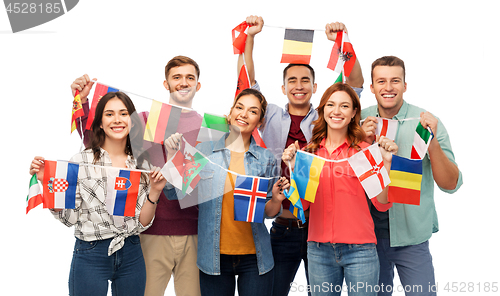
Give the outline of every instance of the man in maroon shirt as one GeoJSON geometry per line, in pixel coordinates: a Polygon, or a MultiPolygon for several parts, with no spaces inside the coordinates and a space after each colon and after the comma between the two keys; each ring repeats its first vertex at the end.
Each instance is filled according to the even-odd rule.
{"type": "MultiPolygon", "coordinates": [[[[197,260],[197,242],[198,208],[194,206],[182,209],[177,200],[170,200],[162,193],[158,203],[154,220],[152,226],[141,234],[141,244],[146,265],[147,278],[145,296],[164,295],[167,286],[172,274],[174,278],[174,286],[176,295],[200,295],[199,280],[199,270],[196,264],[197,260]]],[[[198,64],[193,60],[184,56],[176,56],[169,61],[165,68],[166,79],[163,84],[170,94],[169,103],[176,106],[186,108],[182,110],[177,132],[182,133],[187,142],[195,147],[199,129],[201,125],[202,117],[195,111],[191,110],[194,96],[201,86],[198,80],[200,73],[198,64]]],[[[79,89],[85,114],[80,125],[85,127],[89,108],[87,97],[94,82],[89,79],[88,74],[76,79],[71,86],[73,90],[79,89]]],[[[163,166],[165,162],[163,154],[157,152],[162,150],[160,145],[159,149],[149,150],[149,159],[154,166],[163,166]]],[[[84,143],[88,143],[91,135],[85,130],[84,143]]],[[[147,112],[139,114],[144,124],[147,117],[147,112]]]]}

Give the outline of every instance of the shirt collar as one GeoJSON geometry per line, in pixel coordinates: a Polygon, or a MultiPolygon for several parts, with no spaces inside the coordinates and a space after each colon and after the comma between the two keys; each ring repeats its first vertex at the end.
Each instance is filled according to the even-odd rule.
{"type": "MultiPolygon", "coordinates": [[[[289,104],[288,102],[285,106],[284,111],[283,109],[283,114],[287,116],[289,116],[290,112],[289,114],[289,104]]],[[[308,112],[306,116],[306,117],[310,115],[314,110],[312,103],[310,103],[310,107],[308,112]]]]}
{"type": "MultiPolygon", "coordinates": [[[[229,132],[228,132],[216,142],[215,142],[213,150],[213,152],[219,151],[227,148],[225,146],[225,141],[228,136],[229,136],[229,132]]],[[[256,150],[259,149],[256,147],[258,147],[253,137],[254,136],[251,136],[250,141],[251,141],[249,149],[247,152],[257,159],[259,158],[256,150]]]]}
{"type": "MultiPolygon", "coordinates": [[[[401,120],[406,118],[407,117],[408,107],[408,103],[404,100],[403,99],[403,103],[398,112],[392,119],[397,120],[401,120]]],[[[376,117],[380,117],[379,111],[377,107],[376,116],[376,117]]]]}
{"type": "MultiPolygon", "coordinates": [[[[349,147],[350,147],[350,142],[347,137],[342,144],[334,150],[337,151],[339,149],[344,149],[344,146],[349,147]]],[[[321,142],[320,143],[319,148],[326,148],[325,146],[326,138],[327,137],[323,138],[321,142]]]]}

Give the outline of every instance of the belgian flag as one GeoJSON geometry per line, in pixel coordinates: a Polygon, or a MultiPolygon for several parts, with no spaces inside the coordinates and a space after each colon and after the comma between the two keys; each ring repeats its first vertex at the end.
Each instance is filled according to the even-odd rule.
{"type": "Polygon", "coordinates": [[[290,29],[286,29],[285,32],[282,57],[281,63],[308,64],[310,63],[313,42],[314,30],[290,29]]]}

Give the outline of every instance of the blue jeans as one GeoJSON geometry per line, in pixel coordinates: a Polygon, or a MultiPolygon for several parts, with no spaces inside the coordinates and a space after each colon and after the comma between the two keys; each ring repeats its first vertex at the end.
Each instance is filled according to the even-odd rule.
{"type": "Polygon", "coordinates": [[[221,275],[208,275],[200,270],[200,287],[202,296],[234,296],[236,283],[235,276],[238,275],[238,295],[243,296],[270,296],[272,292],[274,269],[260,276],[259,273],[256,255],[226,255],[220,254],[220,265],[221,275]]]}
{"type": "Polygon", "coordinates": [[[387,296],[392,295],[392,291],[405,291],[405,295],[409,296],[414,295],[425,296],[432,296],[436,295],[436,290],[433,264],[432,263],[432,257],[429,250],[429,242],[427,241],[421,244],[401,247],[390,247],[390,239],[378,239],[377,249],[380,261],[380,276],[379,285],[384,288],[379,292],[378,296],[387,296]],[[393,287],[394,271],[394,267],[396,267],[401,281],[402,287],[393,287]]]}
{"type": "Polygon", "coordinates": [[[141,249],[139,236],[136,235],[126,238],[124,246],[110,256],[108,256],[108,249],[111,239],[91,241],[89,242],[77,239],[75,244],[69,279],[69,294],[73,296],[80,296],[84,295],[93,296],[103,296],[107,295],[108,287],[108,281],[111,281],[112,295],[117,296],[129,295],[134,296],[144,295],[146,279],[146,273],[144,260],[141,249]]]}
{"type": "Polygon", "coordinates": [[[307,244],[308,232],[308,227],[302,228],[292,227],[290,222],[289,227],[273,222],[270,232],[273,255],[275,265],[274,268],[274,273],[273,296],[284,296],[288,295],[290,288],[301,262],[304,261],[307,283],[309,283],[308,278],[307,244]]]}
{"type": "Polygon", "coordinates": [[[349,295],[376,296],[378,291],[379,263],[375,244],[339,244],[308,242],[309,278],[312,295],[341,295],[341,291],[347,291],[349,295]],[[342,287],[344,278],[347,286],[342,287]]]}

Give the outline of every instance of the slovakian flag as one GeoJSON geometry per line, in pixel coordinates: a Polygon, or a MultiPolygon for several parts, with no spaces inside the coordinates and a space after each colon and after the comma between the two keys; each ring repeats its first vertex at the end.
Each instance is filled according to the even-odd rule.
{"type": "Polygon", "coordinates": [[[264,212],[268,190],[269,180],[256,177],[241,176],[237,176],[235,183],[234,196],[234,220],[237,221],[253,222],[258,223],[263,223],[264,219],[264,212]]]}
{"type": "Polygon", "coordinates": [[[420,196],[422,176],[422,160],[407,159],[393,154],[390,175],[391,182],[389,186],[388,195],[388,201],[392,202],[415,205],[420,205],[420,196]]]}
{"type": "Polygon", "coordinates": [[[109,92],[118,92],[119,90],[106,85],[100,84],[101,83],[96,83],[96,87],[95,87],[92,101],[91,106],[89,112],[87,123],[85,129],[90,130],[93,121],[95,116],[95,111],[98,103],[103,96],[109,92]]]}
{"type": "Polygon", "coordinates": [[[197,142],[216,141],[220,139],[225,133],[229,132],[229,128],[225,117],[208,113],[204,113],[202,122],[201,127],[198,134],[197,142]]]}
{"type": "Polygon", "coordinates": [[[384,136],[392,140],[395,140],[396,135],[398,128],[398,121],[396,120],[381,118],[377,118],[377,123],[376,134],[380,136],[384,136]]]}
{"type": "Polygon", "coordinates": [[[53,161],[45,160],[44,163],[45,164],[43,180],[43,208],[55,209],[75,209],[76,189],[78,180],[79,164],[70,163],[65,161],[53,161]]]}
{"type": "Polygon", "coordinates": [[[240,70],[237,86],[235,94],[235,97],[243,90],[251,87],[250,84],[248,73],[246,67],[246,65],[243,65],[240,70]]]}
{"type": "Polygon", "coordinates": [[[234,54],[240,54],[244,53],[245,45],[247,36],[246,31],[248,27],[247,23],[245,21],[235,27],[232,31],[232,38],[233,50],[234,54]]]}
{"type": "Polygon", "coordinates": [[[81,101],[80,94],[78,90],[76,90],[74,98],[72,110],[71,129],[71,134],[77,128],[76,123],[76,119],[80,117],[84,116],[84,113],[81,101]]]}
{"type": "Polygon", "coordinates": [[[385,187],[391,182],[387,171],[384,165],[383,159],[378,144],[374,144],[348,158],[349,163],[359,180],[366,193],[370,199],[380,194],[385,187]]]}
{"type": "Polygon", "coordinates": [[[429,146],[432,139],[432,134],[429,130],[424,128],[421,124],[420,122],[419,122],[416,129],[414,137],[414,141],[412,147],[411,155],[411,159],[423,159],[425,156],[427,152],[429,146]]]}
{"type": "Polygon", "coordinates": [[[284,194],[290,202],[290,206],[289,210],[292,212],[294,216],[300,220],[304,224],[306,221],[303,208],[302,202],[301,202],[294,176],[293,172],[290,172],[290,185],[289,189],[284,191],[284,194]]]}
{"type": "Polygon", "coordinates": [[[343,31],[337,32],[336,40],[333,47],[327,67],[337,73],[343,72],[346,77],[349,77],[352,70],[354,66],[356,59],[356,55],[351,44],[347,34],[343,31]]]}
{"type": "Polygon", "coordinates": [[[107,184],[106,207],[109,214],[119,216],[134,217],[138,198],[141,175],[141,171],[132,171],[123,169],[109,168],[107,171],[107,184]]]}
{"type": "Polygon", "coordinates": [[[310,63],[311,56],[313,43],[314,30],[290,29],[285,29],[285,33],[283,47],[283,51],[281,61],[281,63],[308,64],[310,63]]]}
{"type": "Polygon", "coordinates": [[[147,120],[146,127],[144,133],[144,140],[152,142],[157,143],[163,144],[163,141],[171,135],[175,133],[177,130],[180,119],[182,109],[178,107],[153,100],[150,112],[147,120]]]}
{"type": "Polygon", "coordinates": [[[38,206],[39,205],[43,202],[42,190],[39,183],[38,182],[37,176],[35,173],[30,180],[29,191],[26,202],[26,214],[32,209],[38,206]]]}
{"type": "Polygon", "coordinates": [[[203,167],[208,163],[208,159],[204,155],[182,138],[183,139],[181,147],[171,159],[165,164],[161,170],[161,173],[170,184],[179,189],[185,194],[189,194],[193,191],[200,179],[199,174],[203,167]]]}
{"type": "Polygon", "coordinates": [[[309,201],[314,203],[321,173],[325,162],[325,160],[308,153],[299,150],[296,154],[295,166],[294,171],[294,178],[299,196],[305,200],[309,201]]]}

